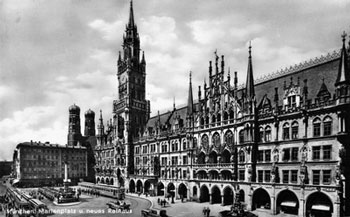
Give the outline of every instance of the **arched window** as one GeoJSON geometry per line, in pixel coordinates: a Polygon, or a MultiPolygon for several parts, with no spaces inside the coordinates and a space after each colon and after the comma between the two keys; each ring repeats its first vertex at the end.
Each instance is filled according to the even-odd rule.
{"type": "Polygon", "coordinates": [[[204,126],[204,122],[205,124],[204,119],[204,117],[201,117],[200,121],[200,125],[202,129],[204,126]]]}
{"type": "Polygon", "coordinates": [[[230,116],[229,114],[230,122],[231,123],[233,123],[234,119],[234,114],[233,110],[230,110],[230,116]]]}
{"type": "Polygon", "coordinates": [[[217,117],[217,124],[220,125],[221,123],[221,114],[218,114],[217,117]]]}
{"type": "Polygon", "coordinates": [[[216,116],[214,115],[212,115],[212,126],[215,126],[216,122],[216,116]]]}
{"type": "Polygon", "coordinates": [[[228,117],[228,113],[226,112],[224,112],[224,119],[223,117],[224,121],[224,124],[227,124],[228,117]]]}
{"type": "Polygon", "coordinates": [[[245,154],[243,150],[242,149],[239,153],[239,161],[240,163],[244,163],[245,161],[245,154]]]}
{"type": "Polygon", "coordinates": [[[206,127],[208,127],[209,123],[209,116],[207,116],[205,122],[206,127]]]}
{"type": "Polygon", "coordinates": [[[324,136],[327,136],[332,134],[332,118],[331,118],[328,116],[324,118],[323,121],[323,128],[324,136]]]}
{"type": "Polygon", "coordinates": [[[186,150],[187,148],[187,143],[185,139],[183,141],[183,150],[186,150]]]}
{"type": "Polygon", "coordinates": [[[298,137],[298,128],[299,130],[298,122],[294,121],[292,124],[292,139],[297,139],[298,137]]]}
{"type": "Polygon", "coordinates": [[[272,138],[271,133],[271,127],[270,126],[266,126],[265,129],[265,142],[267,142],[271,141],[271,136],[272,138]]]}
{"type": "Polygon", "coordinates": [[[232,147],[234,142],[234,139],[232,131],[228,130],[225,134],[225,142],[227,146],[232,147]]]}
{"type": "Polygon", "coordinates": [[[197,142],[198,144],[197,139],[198,138],[193,138],[193,147],[191,148],[196,148],[197,146],[197,142]]]}
{"type": "Polygon", "coordinates": [[[244,142],[244,130],[243,129],[239,131],[239,140],[240,144],[243,144],[244,142]]]}
{"type": "Polygon", "coordinates": [[[259,130],[259,141],[262,142],[264,141],[264,131],[262,127],[260,127],[259,130]]]}
{"type": "Polygon", "coordinates": [[[203,135],[201,139],[201,146],[206,149],[209,147],[209,140],[207,135],[203,135]]]}
{"type": "Polygon", "coordinates": [[[290,139],[290,132],[289,134],[290,128],[289,123],[285,123],[283,126],[283,140],[287,140],[290,139]]]}
{"type": "Polygon", "coordinates": [[[321,134],[321,120],[319,118],[315,118],[313,121],[313,136],[315,137],[319,137],[321,134]]]}
{"type": "Polygon", "coordinates": [[[221,142],[220,141],[220,137],[219,133],[215,133],[212,138],[212,143],[214,147],[219,147],[221,142]]]}

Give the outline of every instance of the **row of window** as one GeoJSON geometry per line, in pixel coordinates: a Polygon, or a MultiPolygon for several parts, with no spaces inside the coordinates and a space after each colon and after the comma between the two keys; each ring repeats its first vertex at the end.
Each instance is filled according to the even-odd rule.
{"type": "MultiPolygon", "coordinates": [[[[179,160],[178,156],[172,156],[171,159],[171,165],[179,165],[179,160]]],[[[168,162],[167,157],[162,157],[161,160],[161,166],[165,166],[169,165],[168,162]]],[[[182,156],[182,165],[187,165],[188,163],[188,156],[182,156]]]]}
{"type": "MultiPolygon", "coordinates": [[[[332,158],[332,146],[330,145],[325,145],[321,146],[313,146],[312,149],[312,160],[331,160],[332,158]]],[[[282,161],[298,161],[299,159],[299,148],[297,147],[294,147],[290,148],[284,148],[282,151],[282,161]]],[[[271,151],[272,150],[269,149],[265,150],[259,150],[258,152],[258,156],[257,161],[260,162],[270,162],[271,160],[271,151]]],[[[239,163],[245,163],[245,153],[242,149],[238,155],[238,159],[239,163]]]]}
{"type": "Polygon", "coordinates": [[[161,176],[164,178],[177,178],[181,179],[183,178],[187,178],[187,170],[183,170],[179,169],[177,173],[176,173],[175,169],[172,169],[172,170],[165,172],[167,171],[163,170],[161,172],[161,176]]]}
{"type": "MultiPolygon", "coordinates": [[[[331,177],[332,175],[331,170],[312,170],[312,184],[317,185],[324,184],[322,185],[327,185],[331,184],[331,177]]],[[[298,181],[298,170],[282,170],[282,183],[297,183],[298,181]]],[[[271,171],[269,170],[258,170],[257,173],[257,181],[260,182],[270,182],[271,180],[271,171]]],[[[245,181],[245,170],[239,170],[238,173],[238,177],[239,181],[245,181]]]]}
{"type": "MultiPolygon", "coordinates": [[[[156,153],[156,144],[152,144],[151,143],[149,153],[148,150],[148,145],[142,146],[142,152],[143,154],[152,153],[156,153]]],[[[178,151],[179,151],[179,144],[178,142],[174,142],[170,145],[170,149],[169,151],[173,152],[178,151]]],[[[162,143],[160,152],[162,153],[166,153],[168,152],[168,144],[163,144],[162,143]]],[[[182,150],[187,150],[187,144],[185,140],[183,143],[182,150]]],[[[135,147],[135,154],[140,154],[140,147],[136,146],[138,147],[135,147]]]]}
{"type": "MultiPolygon", "coordinates": [[[[323,121],[322,122],[320,118],[315,118],[312,123],[313,123],[313,137],[318,137],[322,135],[324,136],[328,136],[332,134],[332,120],[333,119],[328,116],[323,119],[323,121]]],[[[299,138],[299,126],[298,122],[294,121],[291,125],[288,123],[284,123],[283,127],[282,138],[284,140],[295,139],[299,138]]],[[[270,142],[272,138],[271,133],[271,127],[266,125],[265,129],[261,128],[259,130],[260,138],[260,142],[270,142]]],[[[244,143],[244,132],[242,129],[239,134],[240,143],[244,143]]]]}

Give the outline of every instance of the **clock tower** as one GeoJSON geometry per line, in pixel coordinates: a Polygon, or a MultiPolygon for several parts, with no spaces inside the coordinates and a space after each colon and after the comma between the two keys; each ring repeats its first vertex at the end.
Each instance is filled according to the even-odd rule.
{"type": "Polygon", "coordinates": [[[134,21],[133,4],[131,0],[130,5],[130,12],[128,24],[127,23],[125,33],[123,36],[123,41],[122,50],[119,54],[118,63],[118,71],[117,73],[119,89],[119,99],[113,101],[113,108],[114,122],[116,126],[115,138],[121,146],[121,150],[124,150],[125,158],[124,166],[128,168],[128,174],[133,174],[133,138],[136,138],[142,135],[145,129],[145,126],[150,114],[150,101],[145,99],[146,81],[146,63],[144,53],[143,51],[141,56],[140,49],[140,40],[136,25],[134,21]]]}

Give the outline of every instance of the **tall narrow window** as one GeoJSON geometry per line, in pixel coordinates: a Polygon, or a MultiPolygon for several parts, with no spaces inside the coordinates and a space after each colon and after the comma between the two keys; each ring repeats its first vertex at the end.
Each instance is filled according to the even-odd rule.
{"type": "Polygon", "coordinates": [[[298,154],[299,150],[296,146],[295,148],[292,148],[292,161],[297,161],[298,159],[298,154]]]}
{"type": "Polygon", "coordinates": [[[263,128],[259,128],[259,141],[262,142],[264,141],[264,133],[263,128]]]}
{"type": "Polygon", "coordinates": [[[296,105],[296,97],[294,94],[293,96],[289,96],[288,99],[288,105],[291,107],[295,107],[296,105]]]}
{"type": "Polygon", "coordinates": [[[239,140],[240,144],[243,144],[244,142],[244,130],[243,129],[239,131],[239,140]]]}
{"type": "Polygon", "coordinates": [[[265,170],[265,177],[264,178],[265,182],[270,182],[271,176],[271,171],[269,170],[265,170]]]}
{"type": "Polygon", "coordinates": [[[244,163],[245,161],[245,154],[243,150],[242,149],[239,153],[239,161],[240,163],[244,163]]]}
{"type": "Polygon", "coordinates": [[[267,142],[271,141],[271,127],[270,126],[266,126],[265,131],[265,142],[267,142]]]}
{"type": "Polygon", "coordinates": [[[324,136],[327,136],[332,134],[332,120],[331,118],[327,116],[323,121],[324,132],[324,136]]]}
{"type": "Polygon", "coordinates": [[[220,137],[219,133],[215,133],[212,138],[212,143],[214,146],[215,147],[219,147],[221,142],[220,141],[220,137]]]}
{"type": "Polygon", "coordinates": [[[287,140],[291,138],[290,137],[289,133],[290,129],[288,128],[290,128],[289,123],[285,123],[283,126],[283,140],[287,140]]]}
{"type": "Polygon", "coordinates": [[[298,137],[298,130],[299,126],[298,125],[298,121],[297,123],[296,121],[292,123],[292,139],[297,139],[298,137]]]}
{"type": "Polygon", "coordinates": [[[313,170],[313,184],[315,185],[319,185],[320,183],[320,170],[313,170]]]}
{"type": "Polygon", "coordinates": [[[270,162],[271,160],[271,150],[265,150],[265,162],[270,162]]]}
{"type": "Polygon", "coordinates": [[[321,134],[320,129],[321,131],[321,120],[319,118],[315,118],[317,119],[314,119],[313,124],[313,136],[315,137],[319,137],[321,134]]]}
{"type": "Polygon", "coordinates": [[[331,158],[332,146],[330,145],[325,145],[327,146],[323,146],[323,159],[326,160],[330,160],[331,158]]]}
{"type": "Polygon", "coordinates": [[[263,172],[265,171],[261,170],[258,170],[258,182],[263,182],[263,172]]]}
{"type": "Polygon", "coordinates": [[[293,183],[297,183],[298,177],[298,170],[291,170],[291,182],[293,183]]]}
{"type": "Polygon", "coordinates": [[[331,182],[331,170],[323,170],[323,184],[330,184],[331,182]]]}
{"type": "Polygon", "coordinates": [[[283,175],[283,183],[289,183],[289,170],[284,170],[282,171],[283,175]]]}
{"type": "Polygon", "coordinates": [[[320,146],[315,146],[312,148],[313,160],[320,160],[320,146]]]}
{"type": "Polygon", "coordinates": [[[289,148],[285,148],[284,150],[283,148],[283,161],[289,161],[290,159],[290,149],[289,148]]]}
{"type": "Polygon", "coordinates": [[[258,153],[258,162],[262,162],[264,159],[264,151],[263,150],[259,150],[258,153]]]}
{"type": "Polygon", "coordinates": [[[239,179],[240,181],[244,181],[245,179],[245,170],[239,170],[239,179]]]}

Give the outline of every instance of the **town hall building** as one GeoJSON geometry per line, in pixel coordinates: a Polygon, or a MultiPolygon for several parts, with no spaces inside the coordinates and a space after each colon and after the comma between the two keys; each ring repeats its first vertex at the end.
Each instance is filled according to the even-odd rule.
{"type": "Polygon", "coordinates": [[[349,47],[346,43],[346,33],[342,35],[340,50],[285,69],[259,80],[254,80],[253,59],[253,51],[251,45],[247,50],[247,72],[245,85],[238,86],[237,71],[232,75],[226,69],[224,55],[220,56],[216,53],[208,65],[208,81],[198,88],[196,101],[194,101],[192,82],[189,74],[187,105],[150,117],[150,101],[146,99],[146,62],[144,53],[140,53],[141,44],[131,1],[129,18],[123,38],[123,46],[118,58],[117,74],[119,97],[112,102],[113,114],[107,116],[100,111],[96,134],[97,143],[94,148],[95,162],[95,182],[102,185],[109,185],[122,188],[131,193],[145,193],[158,196],[169,195],[175,198],[215,204],[229,205],[239,200],[250,210],[263,209],[272,214],[287,213],[302,216],[312,214],[326,216],[340,216],[349,211],[350,185],[350,174],[346,169],[350,158],[348,149],[350,121],[350,96],[349,47]]]}

